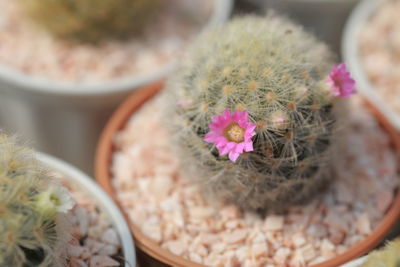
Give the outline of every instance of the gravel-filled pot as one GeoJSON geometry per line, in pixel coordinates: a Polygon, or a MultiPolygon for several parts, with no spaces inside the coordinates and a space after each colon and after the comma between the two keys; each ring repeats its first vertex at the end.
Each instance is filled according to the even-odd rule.
{"type": "Polygon", "coordinates": [[[233,266],[337,266],[370,251],[388,232],[399,217],[399,136],[383,117],[356,95],[356,84],[344,63],[335,65],[335,58],[328,47],[298,25],[273,12],[264,17],[250,16],[241,17],[203,33],[189,48],[179,67],[166,84],[160,83],[144,88],[129,98],[115,114],[106,128],[99,145],[96,163],[96,178],[117,200],[129,218],[138,246],[145,252],[163,263],[175,266],[219,266],[225,264],[233,266]]]}
{"type": "MultiPolygon", "coordinates": [[[[130,173],[129,168],[117,170],[112,165],[118,156],[115,154],[118,150],[114,142],[119,133],[127,126],[137,112],[164,88],[164,83],[158,83],[147,87],[143,88],[134,93],[119,107],[110,120],[102,134],[98,147],[95,166],[95,172],[96,178],[99,183],[117,202],[127,216],[131,230],[135,239],[135,244],[138,249],[138,258],[139,262],[146,266],[205,266],[176,255],[169,250],[160,246],[148,232],[144,233],[142,228],[134,223],[136,214],[129,213],[125,205],[128,200],[118,193],[115,187],[117,182],[114,177],[115,173],[122,172],[130,173]]],[[[311,266],[325,267],[329,266],[331,267],[338,266],[367,253],[380,243],[398,220],[400,213],[400,194],[397,192],[388,209],[385,216],[367,237],[356,244],[349,249],[330,259],[311,266]]],[[[375,107],[369,104],[365,104],[374,114],[374,118],[379,122],[385,133],[390,137],[392,147],[396,152],[398,160],[400,157],[400,139],[395,130],[375,107]]],[[[350,266],[358,266],[361,260],[349,265],[350,266]]],[[[131,166],[134,170],[136,166],[131,166]]]]}
{"type": "Polygon", "coordinates": [[[120,241],[122,256],[121,261],[124,262],[124,266],[136,266],[136,257],[133,240],[132,239],[127,222],[117,206],[113,201],[92,179],[81,171],[67,163],[61,160],[46,154],[38,153],[37,158],[50,169],[52,170],[64,180],[66,184],[84,191],[84,195],[89,198],[87,201],[93,202],[107,217],[118,235],[120,241]]]}
{"type": "Polygon", "coordinates": [[[348,21],[343,35],[342,50],[343,57],[348,63],[350,69],[359,83],[359,89],[362,94],[378,107],[381,111],[395,127],[396,129],[400,130],[400,104],[399,90],[395,88],[395,84],[396,72],[396,60],[395,51],[391,47],[397,47],[394,38],[396,35],[389,29],[396,29],[396,27],[390,28],[393,23],[391,19],[384,20],[391,15],[384,12],[397,11],[392,7],[390,7],[390,3],[395,4],[395,1],[376,0],[364,0],[359,3],[352,13],[348,21]],[[381,45],[376,45],[378,41],[381,41],[381,45]],[[381,33],[381,36],[376,35],[381,33]]]}
{"type": "MultiPolygon", "coordinates": [[[[174,34],[174,23],[152,22],[152,30],[146,40],[156,46],[162,43],[165,45],[152,53],[151,46],[146,43],[123,45],[122,41],[111,41],[93,50],[91,44],[77,45],[53,39],[45,32],[22,19],[24,15],[17,8],[17,3],[33,1],[1,1],[5,12],[10,12],[11,16],[2,16],[1,26],[4,48],[4,54],[0,61],[0,126],[9,133],[21,133],[24,138],[35,141],[34,146],[40,150],[57,156],[72,163],[86,172],[91,173],[95,146],[100,132],[112,111],[133,90],[162,78],[173,69],[175,64],[177,38],[174,34]],[[156,27],[166,27],[172,35],[165,38],[166,42],[159,42],[156,35],[160,35],[160,30],[156,27]],[[143,50],[137,60],[133,55],[138,45],[143,50]],[[135,71],[125,71],[135,64],[135,71]],[[96,71],[105,76],[98,79],[96,71]],[[24,40],[18,43],[15,36],[24,40]],[[85,75],[93,75],[89,80],[85,75]],[[157,63],[155,57],[160,59],[157,63]]],[[[196,24],[198,29],[225,22],[229,16],[233,5],[232,0],[208,1],[208,6],[204,7],[206,2],[200,1],[195,5],[185,1],[172,1],[171,5],[180,5],[181,18],[186,16],[196,24]]],[[[176,17],[170,13],[171,19],[176,17]]]]}

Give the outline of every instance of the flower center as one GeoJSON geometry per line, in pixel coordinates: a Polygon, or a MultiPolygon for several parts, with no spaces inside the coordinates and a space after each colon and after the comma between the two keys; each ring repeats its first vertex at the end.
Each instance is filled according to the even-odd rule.
{"type": "Polygon", "coordinates": [[[241,128],[236,122],[234,122],[230,124],[224,129],[224,136],[229,140],[227,141],[239,143],[244,141],[244,139],[245,129],[241,128]]]}

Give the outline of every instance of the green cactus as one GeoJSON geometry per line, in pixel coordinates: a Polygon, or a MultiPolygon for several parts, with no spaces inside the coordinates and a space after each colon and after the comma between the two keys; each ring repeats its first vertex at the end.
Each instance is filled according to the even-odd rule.
{"type": "Polygon", "coordinates": [[[366,260],[361,266],[362,267],[400,267],[400,239],[396,239],[396,240],[391,242],[386,245],[384,249],[374,251],[374,252],[370,253],[366,260]]]}
{"type": "Polygon", "coordinates": [[[15,144],[15,140],[4,135],[0,134],[0,266],[31,267],[35,266],[48,267],[65,266],[66,260],[65,249],[70,239],[68,222],[65,218],[65,212],[72,207],[73,203],[67,194],[66,189],[59,184],[50,176],[49,172],[43,169],[31,151],[15,144]]]}
{"type": "Polygon", "coordinates": [[[302,203],[308,199],[324,185],[330,175],[332,150],[337,122],[337,117],[326,79],[333,65],[333,57],[328,48],[298,26],[284,18],[271,14],[263,18],[249,16],[235,19],[229,23],[203,34],[192,46],[175,77],[167,83],[167,115],[165,121],[169,124],[174,142],[182,159],[184,170],[190,170],[189,174],[204,186],[205,191],[225,201],[235,202],[244,208],[263,211],[267,209],[280,211],[288,205],[302,203]],[[251,122],[257,125],[256,134],[253,138],[254,151],[241,155],[235,163],[228,160],[227,156],[220,156],[215,146],[204,141],[212,117],[223,113],[224,109],[235,110],[247,110],[251,122]]]}
{"type": "Polygon", "coordinates": [[[135,34],[139,33],[145,24],[157,10],[159,4],[159,0],[62,0],[20,0],[33,20],[53,34],[58,37],[85,42],[95,43],[112,38],[125,39],[130,38],[135,34]]]}

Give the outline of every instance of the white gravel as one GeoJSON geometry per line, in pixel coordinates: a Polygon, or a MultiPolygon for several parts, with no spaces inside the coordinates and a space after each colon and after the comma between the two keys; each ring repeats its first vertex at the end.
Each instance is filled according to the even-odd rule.
{"type": "Polygon", "coordinates": [[[175,58],[186,45],[201,29],[206,22],[211,10],[212,0],[199,1],[195,0],[169,0],[155,18],[150,22],[143,35],[126,42],[116,41],[108,41],[96,47],[82,44],[69,44],[64,41],[53,38],[46,32],[32,24],[18,5],[19,1],[11,0],[0,0],[0,63],[19,70],[27,74],[70,83],[86,83],[108,81],[113,79],[131,77],[136,75],[147,74],[158,69],[175,58]]]}
{"type": "Polygon", "coordinates": [[[67,267],[106,267],[121,266],[118,260],[124,259],[121,250],[121,245],[119,237],[114,227],[112,226],[111,221],[103,211],[99,209],[96,203],[86,193],[75,186],[67,184],[76,203],[75,207],[70,211],[67,218],[72,224],[72,239],[67,249],[68,263],[67,267]]]}

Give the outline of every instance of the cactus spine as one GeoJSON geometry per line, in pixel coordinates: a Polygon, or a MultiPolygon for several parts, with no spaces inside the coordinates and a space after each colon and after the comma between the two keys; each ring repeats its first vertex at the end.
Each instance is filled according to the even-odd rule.
{"type": "Polygon", "coordinates": [[[60,208],[66,210],[72,207],[72,202],[62,186],[56,183],[46,170],[36,161],[32,152],[15,144],[15,140],[4,135],[0,134],[0,266],[10,266],[21,267],[36,266],[51,267],[65,266],[66,260],[65,253],[66,245],[70,239],[68,225],[60,208]]]}
{"type": "Polygon", "coordinates": [[[170,128],[175,141],[175,146],[179,148],[184,168],[191,171],[191,176],[203,185],[207,192],[225,201],[235,202],[245,209],[261,210],[270,209],[281,210],[288,205],[301,203],[310,198],[328,179],[331,168],[331,145],[334,141],[334,131],[337,119],[333,107],[332,99],[326,79],[333,65],[333,57],[328,48],[302,29],[289,21],[273,14],[263,18],[250,16],[236,19],[225,25],[203,34],[190,50],[180,69],[167,86],[168,103],[178,103],[168,105],[168,116],[164,120],[172,123],[170,128]],[[226,108],[232,111],[247,110],[251,122],[257,125],[256,133],[253,139],[254,151],[242,154],[234,164],[225,156],[220,156],[216,147],[203,141],[204,137],[209,130],[209,124],[213,116],[222,114],[226,108]]]}
{"type": "Polygon", "coordinates": [[[58,37],[74,40],[95,43],[112,38],[117,38],[122,39],[131,38],[133,34],[139,33],[142,28],[155,12],[159,4],[159,0],[67,0],[20,0],[33,20],[53,34],[58,37]]]}

